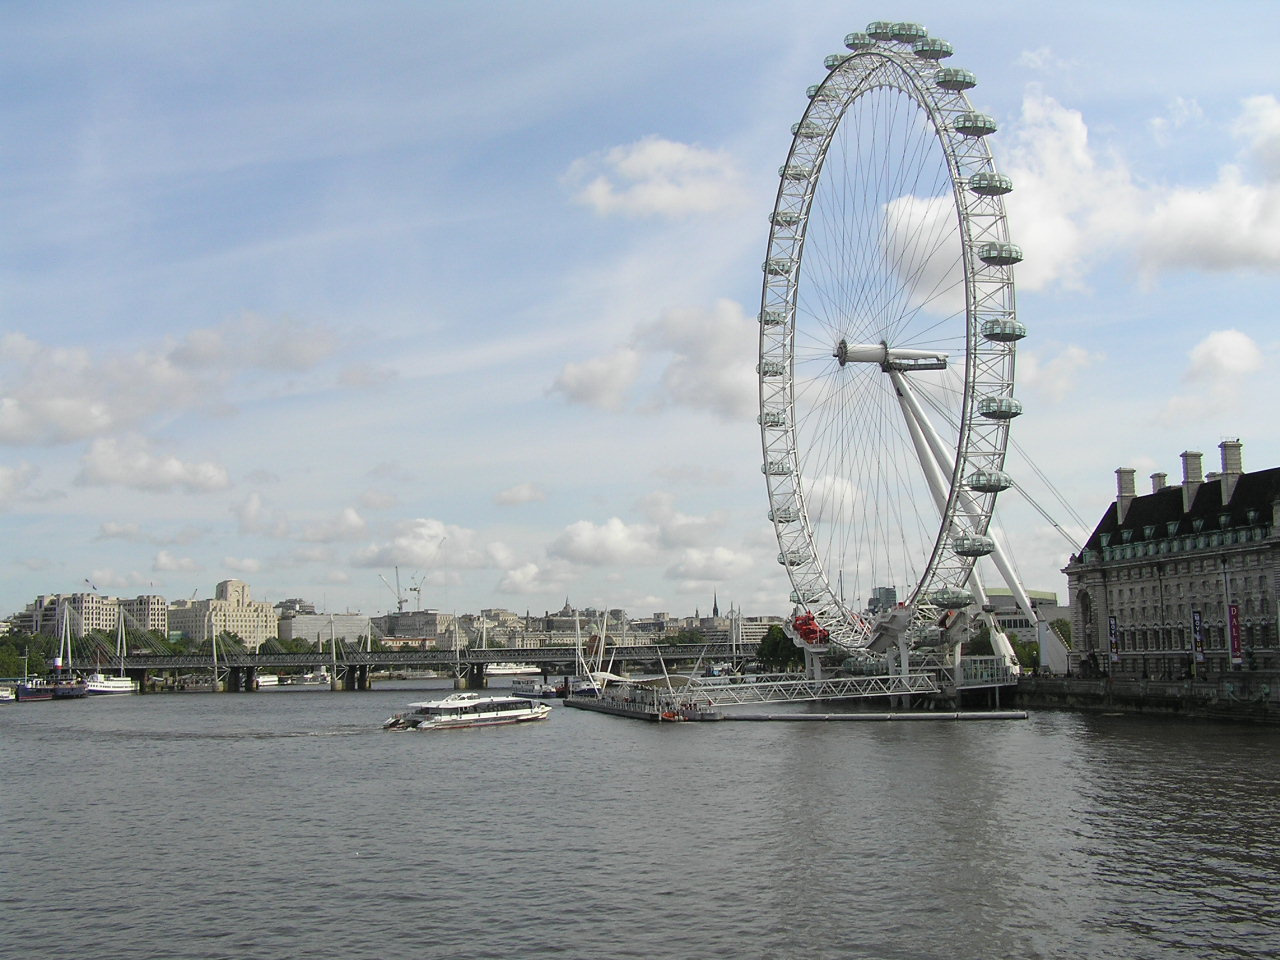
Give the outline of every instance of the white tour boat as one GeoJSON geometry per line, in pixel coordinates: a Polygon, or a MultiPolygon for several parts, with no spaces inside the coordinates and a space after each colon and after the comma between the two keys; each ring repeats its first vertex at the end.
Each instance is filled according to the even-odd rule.
{"type": "Polygon", "coordinates": [[[411,703],[409,711],[393,715],[382,724],[384,729],[421,731],[510,724],[545,719],[552,709],[549,705],[514,696],[485,696],[472,692],[450,694],[442,700],[411,703]]]}
{"type": "Polygon", "coordinates": [[[134,694],[139,693],[139,686],[138,681],[126,676],[109,676],[98,671],[85,678],[85,686],[87,695],[101,695],[134,694]]]}

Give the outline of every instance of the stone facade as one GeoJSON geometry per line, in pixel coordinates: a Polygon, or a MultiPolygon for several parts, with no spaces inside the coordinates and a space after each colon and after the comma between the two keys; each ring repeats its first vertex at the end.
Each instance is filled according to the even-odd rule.
{"type": "Polygon", "coordinates": [[[1100,670],[1114,676],[1168,680],[1280,668],[1280,648],[1277,641],[1277,597],[1280,593],[1280,467],[1245,474],[1238,440],[1222,442],[1222,472],[1203,475],[1200,452],[1183,452],[1183,484],[1169,486],[1163,473],[1153,474],[1151,494],[1136,495],[1132,468],[1117,469],[1117,496],[1084,546],[1065,568],[1071,601],[1075,659],[1082,674],[1100,670]]]}

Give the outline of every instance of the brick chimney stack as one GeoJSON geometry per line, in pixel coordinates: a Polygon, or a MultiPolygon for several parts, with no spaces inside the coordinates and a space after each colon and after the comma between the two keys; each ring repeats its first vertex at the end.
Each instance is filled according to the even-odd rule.
{"type": "Polygon", "coordinates": [[[1197,451],[1184,451],[1181,455],[1183,467],[1183,507],[1184,513],[1189,512],[1199,487],[1203,482],[1202,453],[1197,451]]]}
{"type": "Polygon", "coordinates": [[[1135,485],[1135,469],[1127,467],[1116,468],[1117,484],[1117,523],[1123,523],[1128,509],[1136,494],[1135,485]]]}
{"type": "Polygon", "coordinates": [[[1221,453],[1222,475],[1222,503],[1225,505],[1229,503],[1233,495],[1236,484],[1242,472],[1242,443],[1237,439],[1223,440],[1219,445],[1221,453]]]}

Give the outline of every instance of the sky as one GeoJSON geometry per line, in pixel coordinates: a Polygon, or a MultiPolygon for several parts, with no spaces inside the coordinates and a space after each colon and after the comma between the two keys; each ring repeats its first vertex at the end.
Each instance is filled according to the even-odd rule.
{"type": "Polygon", "coordinates": [[[1280,289],[1280,36],[1272,3],[1115,2],[862,5],[845,2],[366,2],[1,2],[0,26],[0,616],[52,591],[207,598],[224,578],[249,581],[255,600],[306,599],[327,612],[384,613],[398,602],[462,613],[493,606],[537,614],[564,604],[686,615],[734,605],[750,616],[790,612],[760,468],[756,373],[761,270],[780,164],[825,58],[870,20],[917,20],[956,47],[950,62],[978,75],[969,99],[1000,122],[990,148],[1016,187],[1006,200],[1011,234],[1026,256],[1016,273],[1019,316],[1031,333],[1019,346],[1015,394],[1023,403],[1007,465],[1025,491],[1002,494],[996,521],[1027,587],[1066,594],[1061,568],[1114,496],[1116,467],[1180,477],[1180,452],[1199,449],[1214,470],[1223,438],[1241,439],[1246,471],[1280,466],[1280,379],[1267,373],[1280,351],[1274,320],[1280,289]]]}

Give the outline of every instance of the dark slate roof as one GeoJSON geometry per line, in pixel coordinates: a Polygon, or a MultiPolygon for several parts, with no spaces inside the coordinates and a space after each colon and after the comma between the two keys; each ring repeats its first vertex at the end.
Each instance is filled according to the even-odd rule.
{"type": "Polygon", "coordinates": [[[1086,549],[1101,549],[1104,534],[1109,534],[1109,545],[1157,540],[1199,532],[1207,532],[1271,522],[1273,502],[1280,499],[1280,468],[1240,474],[1229,502],[1224,509],[1222,501],[1222,477],[1202,482],[1189,509],[1183,512],[1183,487],[1171,486],[1157,492],[1136,497],[1131,501],[1122,524],[1117,521],[1117,504],[1112,502],[1085,545],[1086,549]]]}

